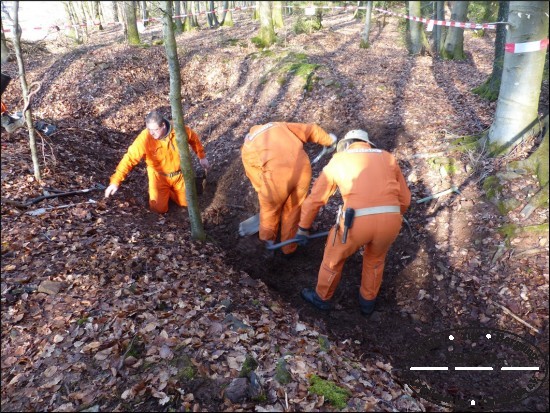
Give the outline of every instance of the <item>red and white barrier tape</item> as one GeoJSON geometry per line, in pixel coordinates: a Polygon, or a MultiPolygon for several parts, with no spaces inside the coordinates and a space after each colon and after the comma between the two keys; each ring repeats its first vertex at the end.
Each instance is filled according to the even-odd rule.
{"type": "Polygon", "coordinates": [[[429,24],[451,27],[455,27],[471,29],[496,29],[496,23],[481,23],[459,22],[443,20],[437,20],[429,19],[401,14],[378,8],[373,9],[379,12],[386,14],[393,15],[411,20],[429,24]]]}
{"type": "Polygon", "coordinates": [[[548,38],[537,41],[528,42],[522,43],[505,43],[505,52],[510,53],[523,53],[534,52],[546,49],[549,43],[549,39],[548,38]]]}

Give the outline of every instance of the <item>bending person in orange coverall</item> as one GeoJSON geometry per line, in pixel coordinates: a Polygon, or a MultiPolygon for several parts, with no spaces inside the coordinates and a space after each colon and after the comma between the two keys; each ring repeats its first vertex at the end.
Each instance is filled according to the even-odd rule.
{"type": "MultiPolygon", "coordinates": [[[[246,136],[241,150],[242,160],[246,174],[258,195],[260,207],[260,215],[259,236],[260,240],[274,244],[280,227],[281,234],[280,239],[284,241],[291,239],[296,232],[300,213],[300,208],[307,195],[311,181],[311,165],[307,154],[302,147],[305,142],[312,142],[325,146],[331,146],[336,144],[337,139],[335,135],[329,134],[316,124],[273,122],[265,125],[257,125],[252,127],[246,136]]],[[[282,252],[287,256],[295,252],[298,245],[294,243],[282,247],[282,252]]]]}
{"type": "Polygon", "coordinates": [[[323,259],[319,272],[316,289],[306,288],[301,292],[302,298],[322,310],[330,310],[332,306],[329,302],[338,286],[346,259],[364,246],[361,286],[359,293],[360,310],[365,316],[374,312],[375,302],[381,285],[386,254],[399,233],[402,223],[402,216],[410,205],[411,195],[397,161],[389,152],[372,148],[366,131],[352,130],[338,143],[337,152],[323,170],[314,184],[310,194],[303,204],[296,238],[300,239],[299,245],[306,245],[310,228],[320,208],[338,188],[342,196],[344,204],[339,224],[334,226],[328,236],[323,259]],[[344,220],[343,215],[346,208],[354,208],[355,217],[347,234],[347,241],[343,243],[344,220]]]}
{"type": "MultiPolygon", "coordinates": [[[[162,214],[168,211],[168,203],[170,198],[180,206],[187,206],[184,180],[181,170],[179,153],[176,142],[175,131],[170,122],[154,109],[146,117],[146,129],[140,133],[129,148],[117,167],[115,172],[110,179],[110,184],[105,191],[106,198],[115,193],[118,189],[121,183],[135,166],[145,157],[149,182],[149,204],[152,211],[162,214]]],[[[210,167],[202,145],[197,134],[186,125],[185,129],[188,136],[188,143],[197,155],[201,165],[206,170],[210,167]]]]}

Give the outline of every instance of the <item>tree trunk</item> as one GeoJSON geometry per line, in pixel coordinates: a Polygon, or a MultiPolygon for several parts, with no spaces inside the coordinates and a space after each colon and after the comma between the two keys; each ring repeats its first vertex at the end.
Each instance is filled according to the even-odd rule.
{"type": "Polygon", "coordinates": [[[2,64],[7,63],[9,59],[10,55],[10,53],[5,36],[2,25],[2,21],[0,19],[0,56],[1,56],[0,60],[2,64]]]}
{"type": "MultiPolygon", "coordinates": [[[[15,31],[13,40],[15,53],[17,61],[23,97],[26,106],[29,100],[28,93],[28,88],[27,84],[24,64],[21,49],[20,39],[21,31],[18,22],[18,17],[19,1],[14,1],[13,3],[14,17],[13,15],[14,23],[14,29],[15,31]]],[[[35,178],[39,183],[41,180],[41,176],[36,145],[35,132],[33,125],[31,109],[29,107],[24,114],[29,134],[29,142],[35,178]]]]}
{"type": "Polygon", "coordinates": [[[112,1],[112,8],[113,18],[114,22],[118,23],[119,22],[118,7],[118,1],[112,1]]]}
{"type": "MultiPolygon", "coordinates": [[[[441,47],[442,40],[443,27],[439,25],[435,24],[433,30],[433,51],[436,55],[438,53],[441,47]]],[[[440,21],[444,20],[444,8],[443,1],[436,1],[434,17],[435,20],[440,20],[440,21]]]]}
{"type": "Polygon", "coordinates": [[[283,12],[283,6],[282,1],[273,1],[273,6],[272,14],[273,24],[275,29],[282,28],[284,27],[283,12]]]}
{"type": "MultiPolygon", "coordinates": [[[[429,47],[428,41],[424,31],[424,24],[421,22],[409,20],[409,53],[412,55],[417,55],[419,54],[424,55],[426,51],[429,47]]],[[[421,17],[421,1],[409,1],[409,15],[417,17],[421,17]]]]}
{"type": "MultiPolygon", "coordinates": [[[[542,50],[520,53],[505,53],[503,65],[503,72],[495,117],[488,136],[492,147],[491,152],[496,153],[509,150],[514,144],[519,142],[531,129],[530,125],[537,121],[539,100],[546,53],[546,49],[542,50]]],[[[549,24],[547,15],[549,11],[548,1],[511,1],[508,19],[509,27],[506,37],[506,43],[512,44],[539,41],[547,37],[549,24]]]]}
{"type": "Polygon", "coordinates": [[[260,41],[260,46],[265,47],[269,47],[275,42],[276,38],[273,22],[272,15],[272,7],[271,2],[267,1],[257,2],[257,4],[260,20],[260,26],[259,33],[258,37],[260,41]]]}
{"type": "Polygon", "coordinates": [[[135,10],[135,1],[124,1],[125,9],[125,18],[127,30],[127,40],[130,45],[140,45],[140,40],[139,33],[137,27],[136,15],[135,10]]]}
{"type": "MultiPolygon", "coordinates": [[[[495,54],[493,64],[493,70],[491,75],[485,83],[478,87],[473,89],[473,92],[491,101],[497,100],[499,92],[503,70],[504,50],[506,35],[506,24],[498,24],[495,41],[495,54]]],[[[507,21],[510,2],[508,1],[499,1],[498,22],[503,22],[507,21]]]]}
{"type": "Polygon", "coordinates": [[[143,21],[144,26],[146,26],[149,24],[148,17],[148,12],[147,8],[146,1],[139,1],[141,14],[141,17],[143,21]]]}
{"type": "MultiPolygon", "coordinates": [[[[459,27],[449,27],[446,33],[444,44],[440,50],[440,54],[442,58],[450,60],[464,60],[465,56],[463,47],[464,35],[464,29],[459,27]]],[[[458,22],[465,22],[467,18],[467,12],[469,1],[454,1],[453,4],[451,16],[451,20],[458,22]]]]}
{"type": "Polygon", "coordinates": [[[164,40],[170,75],[170,97],[172,118],[176,134],[176,140],[180,156],[180,162],[186,188],[186,197],[191,229],[191,235],[194,240],[206,240],[206,235],[203,226],[200,212],[198,204],[195,182],[195,175],[192,166],[187,134],[185,130],[181,94],[181,80],[180,69],[175,38],[173,29],[172,14],[172,5],[171,1],[161,1],[161,7],[164,11],[163,22],[163,26],[164,40]]]}
{"type": "Polygon", "coordinates": [[[182,21],[181,14],[181,10],[180,1],[174,1],[174,12],[176,17],[174,19],[174,26],[175,26],[174,30],[176,34],[181,34],[183,31],[183,26],[182,21]]]}
{"type": "Polygon", "coordinates": [[[360,48],[364,48],[366,49],[370,47],[369,38],[370,29],[371,23],[372,5],[372,1],[367,1],[367,5],[365,19],[365,24],[363,32],[361,34],[360,48]]]}
{"type": "Polygon", "coordinates": [[[232,16],[232,12],[229,8],[229,1],[223,1],[223,7],[224,11],[223,12],[223,16],[221,21],[221,25],[227,27],[233,27],[234,25],[233,19],[232,16]]]}
{"type": "Polygon", "coordinates": [[[74,9],[73,4],[69,1],[64,1],[63,4],[64,6],[69,28],[66,32],[66,35],[70,38],[74,39],[77,44],[81,44],[82,40],[80,34],[79,20],[74,9]]]}
{"type": "Polygon", "coordinates": [[[94,16],[94,24],[97,24],[100,31],[104,29],[103,28],[101,21],[101,14],[100,9],[101,11],[101,6],[100,1],[95,1],[93,2],[94,16]]]}
{"type": "Polygon", "coordinates": [[[215,28],[219,26],[219,22],[218,20],[215,12],[214,1],[209,1],[208,4],[207,20],[210,28],[215,28]]]}

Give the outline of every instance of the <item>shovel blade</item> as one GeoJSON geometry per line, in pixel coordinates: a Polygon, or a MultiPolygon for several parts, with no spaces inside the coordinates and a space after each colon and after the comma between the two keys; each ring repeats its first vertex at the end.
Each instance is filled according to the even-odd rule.
{"type": "Polygon", "coordinates": [[[257,214],[243,221],[239,224],[239,235],[241,236],[245,236],[254,234],[258,232],[259,232],[259,214],[257,214]]]}

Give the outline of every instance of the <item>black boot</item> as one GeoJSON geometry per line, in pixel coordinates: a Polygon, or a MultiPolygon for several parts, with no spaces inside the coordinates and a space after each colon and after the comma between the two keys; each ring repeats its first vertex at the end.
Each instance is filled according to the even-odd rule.
{"type": "Polygon", "coordinates": [[[332,307],[329,302],[321,299],[318,295],[314,289],[308,288],[304,288],[301,293],[301,297],[306,301],[310,303],[318,309],[324,311],[329,311],[332,307]]]}
{"type": "Polygon", "coordinates": [[[372,300],[367,300],[362,297],[360,293],[359,294],[359,301],[361,313],[366,316],[367,316],[371,315],[374,311],[375,308],[376,298],[372,300]]]}

